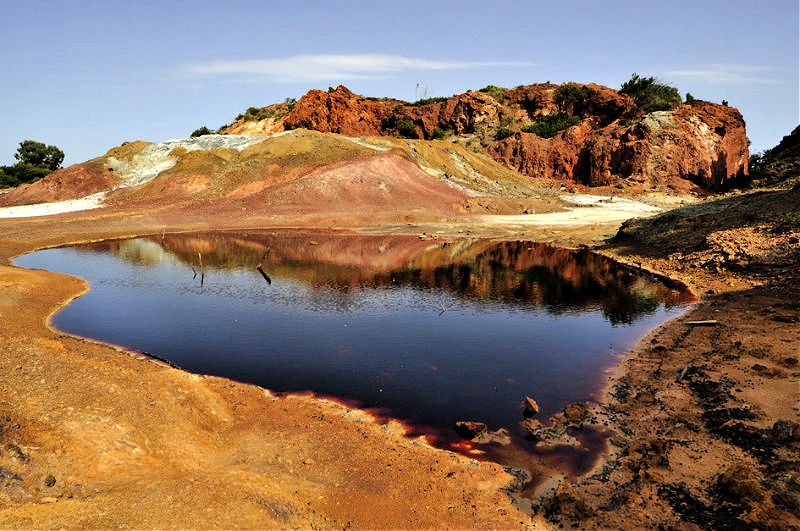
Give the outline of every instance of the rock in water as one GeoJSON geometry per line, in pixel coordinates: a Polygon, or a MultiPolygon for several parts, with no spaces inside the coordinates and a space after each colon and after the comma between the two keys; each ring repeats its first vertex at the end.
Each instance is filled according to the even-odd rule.
{"type": "Polygon", "coordinates": [[[546,428],[539,421],[531,419],[525,419],[523,423],[524,427],[529,433],[532,437],[538,440],[543,439],[546,434],[546,428]]]}
{"type": "Polygon", "coordinates": [[[539,407],[536,401],[532,398],[526,395],[524,399],[525,411],[531,415],[534,415],[540,411],[539,407]]]}
{"type": "Polygon", "coordinates": [[[455,429],[457,434],[464,439],[472,439],[487,432],[487,427],[485,423],[468,421],[460,421],[456,423],[455,429]]]}
{"type": "Polygon", "coordinates": [[[568,426],[579,428],[581,427],[588,416],[588,410],[584,403],[576,402],[566,406],[563,411],[566,422],[568,426]]]}

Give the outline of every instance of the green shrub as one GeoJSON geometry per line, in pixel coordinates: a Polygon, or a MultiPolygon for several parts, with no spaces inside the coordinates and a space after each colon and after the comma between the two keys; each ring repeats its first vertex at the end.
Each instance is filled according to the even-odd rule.
{"type": "Polygon", "coordinates": [[[21,184],[14,174],[6,173],[6,170],[9,168],[4,166],[0,166],[0,189],[5,188],[15,187],[21,184]]]}
{"type": "Polygon", "coordinates": [[[453,134],[453,130],[443,129],[439,127],[434,127],[432,135],[432,139],[443,139],[453,134]]]}
{"type": "Polygon", "coordinates": [[[482,150],[479,148],[475,147],[470,150],[474,153],[478,154],[482,153],[482,150]]]}
{"type": "Polygon", "coordinates": [[[686,94],[685,101],[687,104],[691,104],[696,101],[698,101],[690,94],[692,93],[687,92],[686,94]]]}
{"type": "Polygon", "coordinates": [[[631,97],[639,109],[646,113],[662,110],[670,110],[683,102],[677,89],[661,82],[653,77],[647,77],[643,78],[634,73],[629,81],[624,82],[618,93],[625,94],[631,97]]]}
{"type": "Polygon", "coordinates": [[[213,134],[213,133],[208,127],[204,126],[202,126],[191,133],[190,137],[192,137],[192,138],[201,136],[206,135],[213,134]]]}
{"type": "Polygon", "coordinates": [[[514,135],[515,131],[509,127],[501,127],[496,130],[495,139],[499,141],[514,135]]]}
{"type": "Polygon", "coordinates": [[[773,229],[773,232],[778,234],[790,232],[800,231],[800,212],[791,212],[783,215],[773,229]]]}
{"type": "Polygon", "coordinates": [[[48,175],[54,171],[46,167],[36,166],[26,162],[20,162],[12,166],[0,166],[0,187],[9,187],[16,186],[20,184],[35,182],[48,175]]]}
{"type": "Polygon", "coordinates": [[[535,134],[543,138],[551,138],[561,131],[578,124],[581,122],[580,118],[561,112],[543,116],[539,118],[535,123],[526,125],[521,128],[523,132],[535,134]]]}
{"type": "Polygon", "coordinates": [[[572,104],[574,106],[580,106],[589,96],[589,90],[574,83],[565,83],[558,88],[554,93],[553,97],[553,101],[561,110],[565,109],[568,104],[572,104]]]}
{"type": "Polygon", "coordinates": [[[258,120],[262,120],[273,117],[276,113],[276,109],[269,107],[271,108],[266,108],[261,111],[258,115],[257,118],[258,120]]]}
{"type": "Polygon", "coordinates": [[[729,103],[728,102],[727,100],[722,100],[721,104],[726,107],[727,107],[729,103]]]}
{"type": "Polygon", "coordinates": [[[255,116],[258,115],[261,109],[256,107],[250,107],[246,110],[245,115],[246,117],[250,118],[255,116]]]}
{"type": "Polygon", "coordinates": [[[415,107],[422,106],[434,103],[444,102],[449,99],[446,97],[432,97],[428,98],[420,99],[414,102],[409,102],[402,104],[405,106],[410,106],[415,107]]]}
{"type": "Polygon", "coordinates": [[[492,85],[489,85],[479,90],[479,92],[487,93],[493,97],[497,102],[501,104],[505,102],[505,93],[506,89],[504,88],[492,85]]]}
{"type": "Polygon", "coordinates": [[[397,124],[397,128],[398,132],[402,137],[414,139],[419,138],[416,125],[408,118],[402,118],[397,124]]]}
{"type": "Polygon", "coordinates": [[[397,121],[396,116],[390,115],[391,116],[386,116],[381,119],[381,126],[382,130],[387,130],[395,128],[397,121]]]}

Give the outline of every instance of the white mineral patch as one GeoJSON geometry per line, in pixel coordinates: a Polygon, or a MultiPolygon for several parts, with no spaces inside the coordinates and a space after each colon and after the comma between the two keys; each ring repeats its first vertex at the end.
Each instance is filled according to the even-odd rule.
{"type": "Polygon", "coordinates": [[[28,205],[6,207],[0,208],[0,218],[9,218],[32,217],[51,215],[69,212],[92,209],[100,207],[105,197],[105,192],[100,192],[83,198],[49,203],[43,203],[28,205]]]}
{"type": "Polygon", "coordinates": [[[133,156],[130,161],[120,160],[110,156],[108,162],[114,169],[123,181],[119,187],[125,187],[143,184],[153,179],[160,173],[173,167],[179,159],[169,154],[176,148],[184,148],[187,152],[192,151],[225,148],[240,151],[250,146],[267,140],[269,137],[260,136],[258,137],[242,135],[218,135],[214,134],[192,138],[168,140],[163,142],[148,145],[139,153],[133,156]]]}
{"type": "MultiPolygon", "coordinates": [[[[177,158],[168,154],[180,146],[187,151],[207,150],[217,148],[226,148],[240,151],[252,145],[265,141],[270,137],[261,136],[257,137],[242,135],[205,135],[200,137],[168,140],[164,142],[150,144],[128,161],[109,157],[108,162],[123,181],[116,188],[122,188],[143,184],[153,179],[161,172],[173,167],[177,162],[177,158]]],[[[79,199],[0,208],[0,218],[35,217],[99,208],[102,204],[107,192],[101,192],[79,199]]]]}
{"type": "Polygon", "coordinates": [[[637,201],[629,199],[612,196],[604,196],[588,194],[566,194],[561,196],[562,200],[581,206],[601,207],[623,212],[646,213],[660,212],[662,209],[637,201]]]}

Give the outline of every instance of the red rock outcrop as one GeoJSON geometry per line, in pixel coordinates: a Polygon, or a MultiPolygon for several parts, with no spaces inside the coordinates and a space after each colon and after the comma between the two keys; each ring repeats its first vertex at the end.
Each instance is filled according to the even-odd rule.
{"type": "MultiPolygon", "coordinates": [[[[642,115],[631,98],[610,88],[594,84],[577,84],[586,96],[583,100],[556,104],[552,98],[560,85],[545,83],[508,89],[490,88],[410,104],[399,100],[368,98],[353,93],[343,86],[329,91],[312,90],[302,97],[285,117],[269,128],[303,128],[352,136],[400,136],[397,125],[403,120],[411,120],[420,138],[429,139],[446,132],[453,140],[484,152],[505,166],[532,177],[547,178],[593,186],[629,184],[635,186],[667,187],[679,191],[722,190],[746,179],[748,172],[748,151],[744,120],[736,109],[702,101],[681,105],[674,109],[642,115]],[[580,117],[582,122],[547,139],[521,131],[521,127],[557,111],[580,117]],[[495,138],[500,126],[519,131],[513,136],[500,140],[495,138]]],[[[230,131],[240,130],[242,124],[237,122],[230,131]]]]}
{"type": "Polygon", "coordinates": [[[706,102],[697,102],[690,105],[682,105],[673,110],[650,113],[639,119],[626,122],[617,120],[601,128],[592,117],[546,140],[531,133],[520,132],[489,147],[490,155],[511,168],[532,176],[544,176],[589,185],[611,185],[624,180],[657,186],[661,184],[674,189],[690,189],[692,184],[705,190],[721,190],[743,180],[747,174],[748,152],[744,120],[738,110],[706,102]]]}
{"type": "Polygon", "coordinates": [[[445,99],[421,105],[413,105],[399,100],[367,98],[353,93],[342,85],[331,91],[311,90],[298,101],[283,122],[286,129],[303,128],[352,136],[399,136],[396,125],[403,119],[411,120],[417,127],[418,137],[428,139],[433,138],[435,128],[452,131],[458,135],[472,133],[483,124],[488,128],[496,125],[500,105],[489,94],[472,91],[445,99]]]}
{"type": "Polygon", "coordinates": [[[341,84],[335,91],[329,92],[318,90],[311,90],[298,101],[284,120],[286,129],[303,128],[352,136],[374,136],[381,135],[383,131],[381,124],[382,120],[390,115],[393,109],[402,103],[396,100],[380,101],[356,95],[341,84]]]}

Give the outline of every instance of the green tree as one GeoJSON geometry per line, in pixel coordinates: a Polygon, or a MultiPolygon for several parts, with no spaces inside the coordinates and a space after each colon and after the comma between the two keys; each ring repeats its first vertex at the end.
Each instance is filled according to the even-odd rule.
{"type": "Polygon", "coordinates": [[[21,141],[14,158],[21,163],[26,163],[36,167],[46,168],[52,171],[60,168],[64,158],[64,152],[55,146],[51,145],[46,145],[42,143],[30,140],[21,141]]]}
{"type": "Polygon", "coordinates": [[[203,127],[197,129],[190,134],[192,138],[206,135],[213,134],[213,133],[208,127],[204,126],[201,126],[203,127]]]}
{"type": "Polygon", "coordinates": [[[682,99],[677,89],[668,85],[653,77],[642,77],[634,73],[630,79],[624,83],[618,93],[629,95],[633,99],[639,109],[646,113],[662,110],[669,110],[681,104],[682,99]]]}
{"type": "Polygon", "coordinates": [[[28,140],[21,142],[14,158],[20,162],[12,166],[0,166],[0,188],[13,187],[20,184],[34,182],[44,177],[60,167],[64,157],[64,152],[54,146],[28,140]]]}
{"type": "Polygon", "coordinates": [[[553,101],[563,112],[570,103],[573,107],[582,105],[589,96],[589,93],[587,89],[574,83],[565,83],[558,88],[554,93],[553,97],[553,101]]]}

